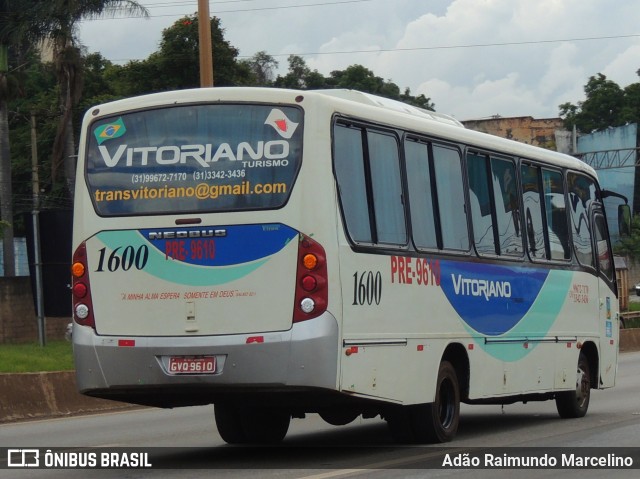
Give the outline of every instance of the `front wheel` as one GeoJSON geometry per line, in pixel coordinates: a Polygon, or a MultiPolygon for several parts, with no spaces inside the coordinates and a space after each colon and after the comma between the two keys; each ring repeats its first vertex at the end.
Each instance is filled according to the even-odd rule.
{"type": "Polygon", "coordinates": [[[581,352],[579,356],[577,368],[576,387],[575,391],[562,392],[557,394],[555,400],[558,413],[563,418],[577,418],[586,416],[589,404],[591,389],[591,379],[589,363],[587,357],[581,352]]]}

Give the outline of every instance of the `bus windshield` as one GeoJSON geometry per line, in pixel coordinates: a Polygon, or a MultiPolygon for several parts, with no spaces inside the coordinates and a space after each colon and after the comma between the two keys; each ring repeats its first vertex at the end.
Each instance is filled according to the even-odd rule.
{"type": "Polygon", "coordinates": [[[96,212],[102,216],[119,216],[147,214],[230,211],[279,208],[286,204],[298,171],[302,155],[302,111],[294,107],[240,104],[206,104],[168,107],[134,112],[100,119],[91,124],[87,150],[86,179],[96,212]]]}

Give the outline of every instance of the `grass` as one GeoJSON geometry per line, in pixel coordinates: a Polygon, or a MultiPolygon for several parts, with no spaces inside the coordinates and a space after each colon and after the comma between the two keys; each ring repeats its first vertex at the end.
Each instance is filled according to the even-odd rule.
{"type": "MultiPolygon", "coordinates": [[[[640,328],[640,318],[636,318],[632,319],[628,319],[625,324],[625,328],[640,328]]],[[[629,301],[629,305],[628,312],[640,312],[640,302],[633,301],[629,301]]]]}
{"type": "MultiPolygon", "coordinates": [[[[72,346],[70,342],[62,340],[60,341],[50,341],[43,347],[36,343],[20,344],[0,344],[0,373],[14,373],[74,370],[72,351],[72,346]]],[[[628,320],[626,326],[628,328],[640,328],[640,318],[628,320]]],[[[629,311],[640,311],[640,302],[630,302],[629,307],[629,311]]]]}
{"type": "Polygon", "coordinates": [[[42,347],[37,343],[19,344],[0,344],[0,373],[14,373],[33,372],[74,370],[72,351],[72,344],[67,341],[49,341],[46,346],[42,347]]]}

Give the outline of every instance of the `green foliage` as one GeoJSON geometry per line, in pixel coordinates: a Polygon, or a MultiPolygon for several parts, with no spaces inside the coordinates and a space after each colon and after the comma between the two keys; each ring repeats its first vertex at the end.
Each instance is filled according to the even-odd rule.
{"type": "Polygon", "coordinates": [[[325,89],[340,88],[357,90],[404,102],[428,110],[434,110],[434,105],[431,100],[422,94],[416,97],[412,96],[408,87],[401,93],[399,85],[375,75],[372,71],[361,65],[352,65],[343,70],[338,70],[331,72],[329,77],[325,77],[316,70],[311,71],[302,57],[291,54],[288,59],[289,65],[289,72],[284,76],[278,76],[273,85],[277,87],[300,89],[325,89]]]}
{"type": "Polygon", "coordinates": [[[50,341],[43,347],[38,344],[4,344],[0,345],[0,373],[16,373],[50,371],[65,371],[74,369],[71,343],[67,341],[50,341]]]}
{"type": "Polygon", "coordinates": [[[11,226],[8,222],[1,220],[0,221],[0,238],[1,240],[4,236],[4,229],[11,226]]]}
{"type": "MultiPolygon", "coordinates": [[[[159,50],[151,54],[146,60],[130,62],[123,66],[110,65],[104,69],[104,78],[117,96],[132,96],[154,92],[198,87],[200,83],[199,62],[199,44],[198,19],[196,15],[182,17],[163,32],[159,50]]],[[[249,66],[237,61],[238,50],[224,39],[224,31],[221,27],[219,18],[213,17],[211,21],[212,47],[214,54],[214,86],[243,85],[245,77],[250,74],[249,66]]]]}
{"type": "Polygon", "coordinates": [[[614,252],[616,255],[625,256],[635,263],[640,260],[640,215],[634,215],[631,225],[631,231],[629,236],[621,237],[618,243],[614,247],[614,252]]]}
{"type": "Polygon", "coordinates": [[[569,102],[561,104],[559,108],[560,117],[564,120],[564,124],[567,129],[571,129],[575,126],[580,132],[589,133],[593,131],[623,125],[627,123],[640,122],[640,83],[634,83],[623,89],[616,83],[608,79],[605,75],[599,73],[595,76],[591,76],[584,88],[586,99],[576,105],[569,102]]]}

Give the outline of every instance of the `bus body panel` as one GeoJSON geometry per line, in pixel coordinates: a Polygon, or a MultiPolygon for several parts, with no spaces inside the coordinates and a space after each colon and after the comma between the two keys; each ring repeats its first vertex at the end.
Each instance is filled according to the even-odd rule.
{"type": "Polygon", "coordinates": [[[216,388],[235,387],[240,388],[253,387],[257,388],[310,387],[336,389],[336,376],[335,359],[338,353],[338,324],[332,315],[326,313],[318,318],[297,324],[288,331],[261,334],[258,342],[255,336],[246,334],[188,337],[159,337],[97,336],[91,328],[75,324],[73,333],[77,380],[80,391],[91,395],[165,407],[211,403],[216,394],[216,388]],[[170,371],[169,364],[170,357],[198,357],[215,356],[215,370],[210,374],[178,374],[170,371]],[[198,391],[181,396],[168,393],[166,397],[159,396],[155,390],[190,387],[198,391]]]}
{"type": "Polygon", "coordinates": [[[603,343],[598,339],[607,322],[596,314],[601,305],[609,304],[611,317],[615,316],[616,299],[611,290],[592,274],[549,267],[536,269],[518,264],[490,265],[426,256],[413,256],[352,254],[345,244],[341,261],[343,280],[343,329],[345,356],[342,363],[342,389],[346,392],[407,404],[417,404],[435,398],[435,382],[416,379],[428,377],[434,362],[438,363],[448,345],[456,343],[466,348],[470,365],[469,399],[473,400],[534,394],[538,392],[575,389],[575,368],[582,343],[591,342],[599,348],[599,388],[614,385],[606,379],[615,375],[615,354],[618,334],[611,329],[603,343]]]}
{"type": "Polygon", "coordinates": [[[282,224],[235,225],[205,225],[196,227],[150,228],[134,230],[101,231],[86,242],[92,289],[101,293],[94,296],[96,331],[99,335],[162,336],[231,334],[289,330],[293,311],[293,286],[296,266],[298,232],[282,224]],[[285,286],[273,289],[272,284],[285,286]],[[266,309],[273,313],[264,315],[266,309]]]}
{"type": "MultiPolygon", "coordinates": [[[[435,399],[437,366],[452,349],[469,369],[459,377],[467,402],[479,402],[540,395],[548,399],[556,392],[575,390],[578,358],[582,345],[595,346],[598,381],[591,387],[609,387],[614,385],[618,344],[617,303],[612,287],[573,258],[562,261],[530,261],[526,251],[522,257],[481,257],[473,249],[453,251],[420,251],[413,243],[408,218],[406,245],[370,245],[350,240],[332,160],[334,153],[333,123],[339,118],[371,125],[400,140],[403,132],[487,151],[580,172],[595,178],[593,169],[568,157],[481,134],[445,122],[417,119],[401,109],[381,109],[380,105],[345,99],[346,94],[227,88],[174,94],[166,93],[100,106],[98,118],[179,105],[215,104],[256,105],[255,112],[301,110],[300,167],[289,184],[288,199],[275,208],[235,210],[173,211],[106,216],[96,213],[96,191],[90,192],[84,163],[94,112],[86,115],[81,144],[74,224],[74,249],[86,244],[96,329],[74,323],[74,349],[79,389],[86,394],[166,407],[250,398],[252,392],[285,394],[307,388],[299,407],[317,411],[323,400],[314,388],[380,407],[429,403],[435,399]],[[318,242],[326,254],[328,304],[322,316],[295,323],[298,247],[303,236],[318,242]],[[170,370],[172,358],[215,358],[215,370],[185,375],[170,370]]],[[[561,257],[564,246],[551,230],[545,239],[554,259],[561,257]]],[[[532,223],[544,222],[534,208],[538,197],[523,191],[522,207],[533,209],[532,223]]],[[[403,175],[403,206],[410,204],[403,175]]],[[[245,150],[258,154],[255,141],[245,150]]],[[[541,248],[545,237],[532,236],[541,248]]],[[[185,158],[197,158],[194,146],[185,158]]],[[[107,160],[116,164],[113,148],[107,160]]]]}

